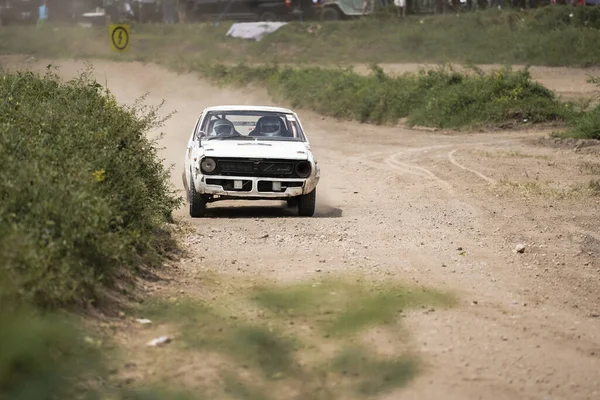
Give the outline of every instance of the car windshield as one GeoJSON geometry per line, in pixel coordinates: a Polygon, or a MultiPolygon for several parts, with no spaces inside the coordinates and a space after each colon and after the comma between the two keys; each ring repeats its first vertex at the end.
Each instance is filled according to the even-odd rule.
{"type": "Polygon", "coordinates": [[[201,133],[199,136],[206,140],[267,140],[290,141],[306,141],[299,123],[294,115],[290,113],[262,111],[210,111],[204,120],[203,125],[200,129],[201,133]]]}

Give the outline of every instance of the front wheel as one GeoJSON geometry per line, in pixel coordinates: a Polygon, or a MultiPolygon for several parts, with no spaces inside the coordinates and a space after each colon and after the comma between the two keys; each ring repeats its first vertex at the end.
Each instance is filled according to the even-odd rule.
{"type": "Polygon", "coordinates": [[[268,11],[261,13],[259,20],[260,19],[261,22],[277,22],[278,19],[276,14],[272,12],[268,11]]]}
{"type": "Polygon", "coordinates": [[[192,178],[190,178],[189,191],[189,213],[192,218],[199,218],[205,216],[206,208],[207,204],[206,197],[196,192],[194,182],[192,178]]]}
{"type": "Polygon", "coordinates": [[[326,7],[322,10],[321,15],[321,20],[326,21],[336,21],[341,19],[341,15],[339,10],[337,8],[333,7],[326,7]]]}
{"type": "Polygon", "coordinates": [[[316,187],[312,192],[298,197],[298,212],[300,216],[305,216],[309,217],[314,215],[316,206],[316,187]]]}

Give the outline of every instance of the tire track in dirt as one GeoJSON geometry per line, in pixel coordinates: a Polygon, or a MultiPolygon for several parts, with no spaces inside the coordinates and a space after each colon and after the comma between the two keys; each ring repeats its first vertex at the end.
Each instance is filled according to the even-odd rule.
{"type": "Polygon", "coordinates": [[[472,173],[476,175],[487,182],[491,184],[495,184],[496,182],[494,179],[490,178],[475,170],[467,167],[457,162],[455,158],[454,159],[454,155],[458,150],[459,149],[454,149],[448,153],[448,158],[452,164],[462,169],[472,173]]]}
{"type": "MultiPolygon", "coordinates": [[[[415,156],[418,156],[428,152],[456,147],[456,144],[447,144],[406,149],[399,152],[386,153],[380,152],[372,153],[362,156],[356,157],[355,159],[364,161],[372,159],[376,159],[380,165],[386,165],[398,171],[432,179],[451,191],[453,186],[446,180],[438,176],[429,169],[420,165],[416,164],[415,156]],[[412,163],[403,162],[399,159],[411,160],[412,163]],[[384,156],[383,160],[380,156],[384,156]]],[[[447,158],[454,166],[471,173],[477,176],[490,184],[495,184],[496,180],[485,175],[478,171],[463,165],[456,160],[454,156],[459,149],[454,149],[447,153],[447,158]]],[[[523,139],[512,139],[508,140],[478,142],[469,144],[468,147],[491,145],[509,144],[521,141],[523,139]]]]}
{"type": "Polygon", "coordinates": [[[452,185],[448,182],[440,178],[428,169],[417,165],[409,164],[398,161],[397,157],[401,156],[403,153],[397,153],[385,159],[385,163],[389,166],[393,168],[405,168],[412,173],[426,178],[427,177],[431,178],[433,181],[445,187],[447,190],[452,191],[452,185]]]}

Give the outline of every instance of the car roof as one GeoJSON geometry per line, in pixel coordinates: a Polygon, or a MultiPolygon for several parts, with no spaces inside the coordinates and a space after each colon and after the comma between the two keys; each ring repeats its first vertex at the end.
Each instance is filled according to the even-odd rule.
{"type": "Polygon", "coordinates": [[[253,105],[255,106],[247,105],[221,105],[209,107],[204,109],[205,112],[214,111],[263,111],[270,112],[291,113],[295,113],[291,110],[286,108],[267,106],[253,105]]]}

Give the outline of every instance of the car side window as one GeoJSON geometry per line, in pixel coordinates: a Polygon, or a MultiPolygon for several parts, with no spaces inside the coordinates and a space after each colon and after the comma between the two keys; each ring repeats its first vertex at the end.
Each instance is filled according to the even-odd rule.
{"type": "Polygon", "coordinates": [[[289,126],[288,125],[288,130],[291,132],[293,137],[298,138],[298,133],[296,129],[296,125],[288,122],[289,126]]]}
{"type": "Polygon", "coordinates": [[[203,118],[203,116],[201,115],[198,120],[195,129],[194,136],[194,140],[199,140],[200,138],[201,126],[201,122],[203,118]]]}

